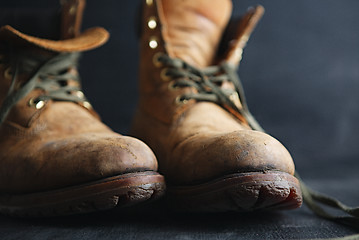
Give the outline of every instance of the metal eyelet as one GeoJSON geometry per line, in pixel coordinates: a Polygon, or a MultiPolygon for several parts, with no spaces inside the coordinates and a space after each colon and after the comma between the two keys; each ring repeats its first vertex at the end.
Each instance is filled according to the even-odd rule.
{"type": "Polygon", "coordinates": [[[84,107],[89,110],[93,108],[91,104],[87,101],[85,101],[82,103],[83,107],[84,107]]]}
{"type": "Polygon", "coordinates": [[[147,24],[150,29],[155,29],[157,26],[157,21],[156,17],[152,16],[148,19],[147,24]]]}
{"type": "Polygon", "coordinates": [[[76,12],[76,5],[72,5],[69,10],[69,14],[72,15],[74,15],[76,12]]]}
{"type": "Polygon", "coordinates": [[[171,77],[167,74],[168,72],[168,68],[163,68],[160,73],[160,76],[163,82],[164,81],[166,82],[171,80],[171,77]]]}
{"type": "Polygon", "coordinates": [[[175,100],[175,102],[177,105],[181,105],[186,104],[190,101],[184,98],[182,97],[184,96],[177,96],[175,100]]]}
{"type": "Polygon", "coordinates": [[[161,53],[163,52],[156,52],[158,53],[154,54],[152,59],[154,66],[158,67],[162,67],[163,65],[163,63],[158,59],[165,54],[161,53]]]}
{"type": "Polygon", "coordinates": [[[83,92],[81,91],[77,91],[74,93],[78,98],[83,99],[84,99],[85,96],[83,92]]]}
{"type": "Polygon", "coordinates": [[[156,49],[158,46],[158,39],[156,37],[152,36],[153,37],[150,37],[148,44],[151,49],[156,49]]]}
{"type": "Polygon", "coordinates": [[[4,72],[4,77],[7,79],[12,79],[13,77],[13,72],[12,72],[10,67],[8,67],[4,72]]]}
{"type": "Polygon", "coordinates": [[[44,107],[45,105],[45,101],[34,98],[31,98],[28,103],[29,106],[39,110],[40,109],[44,107]]]}
{"type": "Polygon", "coordinates": [[[168,89],[172,91],[174,91],[178,89],[179,89],[179,88],[175,86],[175,82],[173,81],[171,81],[168,85],[168,89]]]}
{"type": "Polygon", "coordinates": [[[153,0],[146,0],[146,4],[149,6],[151,6],[153,4],[153,0]]]}

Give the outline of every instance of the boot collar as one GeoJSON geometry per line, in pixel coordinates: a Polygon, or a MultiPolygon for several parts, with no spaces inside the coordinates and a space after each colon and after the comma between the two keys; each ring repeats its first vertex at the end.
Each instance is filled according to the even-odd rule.
{"type": "MultiPolygon", "coordinates": [[[[218,64],[224,61],[236,67],[240,62],[242,58],[242,53],[245,46],[257,24],[264,14],[264,8],[260,5],[256,5],[258,6],[249,8],[245,14],[239,19],[234,18],[230,20],[220,42],[216,56],[211,60],[212,64],[218,64]]],[[[150,16],[146,23],[150,29],[144,28],[151,33],[152,36],[148,39],[148,44],[150,48],[158,50],[160,49],[171,57],[174,58],[178,57],[171,47],[171,43],[166,20],[163,10],[162,2],[154,0],[145,0],[145,7],[149,8],[147,12],[150,16]]],[[[186,59],[181,59],[187,62],[186,59]]],[[[148,33],[144,35],[151,34],[148,33]]]]}
{"type": "Polygon", "coordinates": [[[7,25],[0,28],[0,39],[13,43],[17,45],[38,47],[44,49],[55,52],[72,52],[85,51],[93,49],[98,47],[102,45],[107,41],[109,37],[109,33],[103,28],[99,27],[95,27],[87,30],[81,33],[74,38],[62,40],[57,40],[57,41],[45,39],[40,38],[28,35],[21,32],[8,25],[7,25]]]}

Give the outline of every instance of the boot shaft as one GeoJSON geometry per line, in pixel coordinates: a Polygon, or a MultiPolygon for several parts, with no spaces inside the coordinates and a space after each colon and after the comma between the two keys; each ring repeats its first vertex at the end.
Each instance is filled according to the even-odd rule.
{"type": "Polygon", "coordinates": [[[101,28],[92,28],[80,34],[80,28],[85,1],[83,0],[68,0],[62,2],[62,9],[61,14],[62,18],[61,33],[63,40],[55,40],[43,39],[22,33],[10,26],[3,26],[0,30],[0,39],[1,45],[0,54],[1,58],[0,67],[0,124],[7,119],[20,125],[29,128],[36,115],[37,117],[49,101],[68,101],[77,103],[86,108],[96,115],[89,104],[81,91],[81,87],[76,67],[79,55],[77,52],[89,50],[98,47],[107,41],[109,35],[107,31],[101,28]]]}
{"type": "MultiPolygon", "coordinates": [[[[192,87],[174,88],[174,83],[167,75],[168,67],[164,66],[159,60],[162,54],[173,58],[178,58],[199,69],[204,69],[210,64],[216,65],[225,62],[235,67],[239,64],[243,49],[250,35],[263,13],[263,7],[251,8],[240,20],[234,19],[228,23],[231,9],[230,1],[207,1],[203,2],[191,1],[169,1],[163,0],[144,1],[143,7],[142,28],[140,44],[140,96],[139,109],[164,123],[173,122],[196,102],[195,100],[183,101],[180,96],[197,92],[192,87]]],[[[233,96],[236,106],[241,106],[238,97],[233,96]]],[[[232,84],[223,83],[223,88],[233,88],[232,84]]]]}

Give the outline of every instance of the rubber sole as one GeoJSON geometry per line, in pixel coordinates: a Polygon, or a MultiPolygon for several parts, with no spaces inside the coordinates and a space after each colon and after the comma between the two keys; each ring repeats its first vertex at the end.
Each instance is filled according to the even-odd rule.
{"type": "Polygon", "coordinates": [[[26,217],[41,217],[60,216],[76,214],[88,213],[101,210],[111,209],[117,207],[125,207],[161,197],[164,193],[166,187],[163,176],[155,172],[147,171],[149,172],[130,173],[116,176],[89,183],[51,191],[17,195],[0,195],[0,212],[11,216],[26,217]]]}
{"type": "Polygon", "coordinates": [[[257,172],[245,173],[231,174],[206,183],[189,186],[168,186],[168,199],[172,208],[183,211],[219,212],[234,211],[250,211],[262,209],[294,209],[300,207],[302,203],[302,196],[298,180],[293,176],[287,173],[281,172],[270,171],[261,173],[257,172]]]}

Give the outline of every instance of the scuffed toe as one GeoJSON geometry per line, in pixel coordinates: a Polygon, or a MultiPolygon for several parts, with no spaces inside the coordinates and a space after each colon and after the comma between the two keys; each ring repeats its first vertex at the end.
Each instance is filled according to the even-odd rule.
{"type": "Polygon", "coordinates": [[[224,134],[199,134],[192,137],[183,142],[174,150],[173,155],[177,157],[170,168],[164,169],[175,183],[184,184],[209,180],[225,174],[251,172],[276,171],[280,171],[288,173],[292,175],[294,172],[294,164],[288,151],[279,141],[265,133],[249,130],[242,130],[224,134]]]}

